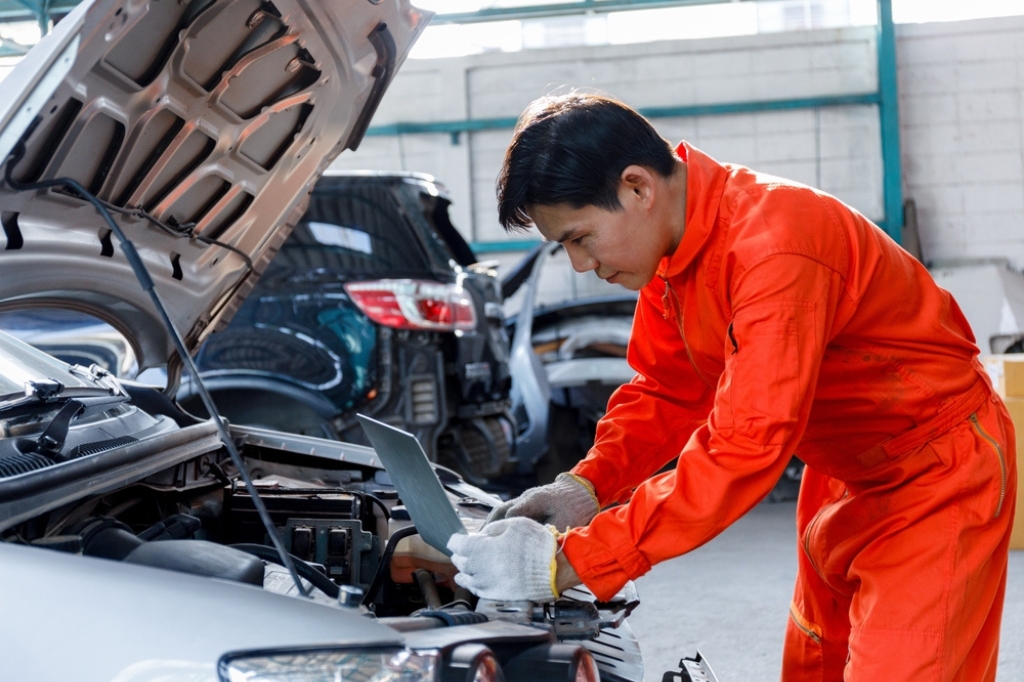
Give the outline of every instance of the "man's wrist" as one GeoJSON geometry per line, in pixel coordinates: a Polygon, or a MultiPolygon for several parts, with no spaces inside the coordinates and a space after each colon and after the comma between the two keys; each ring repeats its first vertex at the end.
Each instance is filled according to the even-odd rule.
{"type": "Polygon", "coordinates": [[[556,553],[555,559],[556,563],[556,585],[560,595],[566,590],[581,584],[581,580],[569,561],[562,551],[560,546],[556,553]]]}

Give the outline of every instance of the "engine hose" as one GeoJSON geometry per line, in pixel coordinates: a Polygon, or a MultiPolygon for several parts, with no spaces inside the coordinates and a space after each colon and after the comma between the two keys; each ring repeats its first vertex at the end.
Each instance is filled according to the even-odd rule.
{"type": "MultiPolygon", "coordinates": [[[[305,561],[293,555],[289,554],[297,573],[330,597],[336,599],[340,596],[340,587],[305,561]]],[[[283,565],[275,548],[255,543],[240,543],[229,545],[234,548],[251,554],[265,561],[283,565]]]]}
{"type": "Polygon", "coordinates": [[[419,534],[415,526],[408,526],[399,529],[392,533],[389,538],[373,579],[362,601],[362,605],[370,608],[383,584],[385,576],[390,568],[390,563],[398,543],[401,540],[412,535],[419,534]]]}
{"type": "Polygon", "coordinates": [[[418,569],[414,571],[413,576],[420,590],[428,609],[437,610],[441,608],[442,604],[438,591],[436,583],[431,573],[423,569],[418,569]]]}

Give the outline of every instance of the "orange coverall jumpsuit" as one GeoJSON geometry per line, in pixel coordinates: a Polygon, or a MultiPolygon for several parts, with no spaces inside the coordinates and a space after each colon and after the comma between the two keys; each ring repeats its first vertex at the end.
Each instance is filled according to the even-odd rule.
{"type": "Polygon", "coordinates": [[[784,648],[783,680],[907,681],[994,680],[1016,481],[1013,425],[980,364],[972,331],[952,297],[936,285],[926,270],[864,217],[827,194],[738,166],[724,165],[683,142],[676,151],[688,166],[685,231],[677,250],[660,264],[659,276],[641,291],[627,358],[638,375],[613,395],[591,451],[572,471],[594,483],[601,506],[621,502],[565,536],[562,549],[582,580],[602,600],[658,563],[708,542],[767,495],[795,452],[807,464],[797,506],[798,572],[784,648]],[[654,475],[675,457],[676,469],[654,475]]]}

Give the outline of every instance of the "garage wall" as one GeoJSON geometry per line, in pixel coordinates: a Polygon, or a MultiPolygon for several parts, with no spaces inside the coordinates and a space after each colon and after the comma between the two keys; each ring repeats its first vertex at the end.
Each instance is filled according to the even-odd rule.
{"type": "MultiPolygon", "coordinates": [[[[877,88],[875,29],[871,27],[703,40],[486,54],[466,58],[407,62],[393,84],[374,121],[375,126],[404,122],[436,122],[515,117],[535,97],[573,87],[607,92],[638,108],[700,105],[874,92],[877,88]]],[[[663,136],[674,142],[684,138],[723,161],[732,161],[827,189],[876,220],[883,215],[878,111],[872,106],[855,105],[719,116],[652,119],[663,136]]],[[[488,242],[508,239],[497,223],[493,183],[512,132],[510,128],[461,134],[455,144],[449,134],[414,134],[367,137],[357,153],[340,156],[335,167],[417,170],[434,174],[449,186],[455,202],[453,218],[471,241],[488,242]]]]}
{"type": "MultiPolygon", "coordinates": [[[[489,54],[465,58],[407,62],[382,104],[373,125],[515,117],[532,98],[571,87],[594,89],[616,95],[636,107],[666,107],[873,92],[878,85],[874,26],[715,39],[489,54]]],[[[900,99],[905,197],[916,200],[924,255],[928,259],[1007,257],[1019,268],[1024,263],[1024,16],[989,20],[897,26],[900,99]]],[[[876,220],[883,216],[881,156],[877,108],[870,106],[845,106],[732,115],[653,119],[660,132],[672,142],[684,138],[722,160],[740,163],[826,189],[876,220]]],[[[493,182],[511,131],[504,129],[461,134],[455,143],[449,134],[414,134],[366,138],[358,152],[340,157],[337,167],[417,170],[434,174],[450,187],[455,203],[453,219],[471,241],[488,242],[508,239],[496,223],[493,182]]]]}
{"type": "Polygon", "coordinates": [[[926,259],[957,259],[967,257],[1007,257],[1017,268],[1024,268],[1024,64],[1024,16],[963,22],[898,26],[897,46],[905,194],[917,202],[923,253],[926,259]]]}

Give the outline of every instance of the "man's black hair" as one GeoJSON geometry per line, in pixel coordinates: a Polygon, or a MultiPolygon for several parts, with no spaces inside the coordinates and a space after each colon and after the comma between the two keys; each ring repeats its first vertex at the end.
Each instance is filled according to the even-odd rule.
{"type": "Polygon", "coordinates": [[[544,97],[533,102],[519,118],[496,185],[500,224],[509,232],[527,228],[533,223],[525,210],[528,205],[550,205],[566,204],[576,209],[591,205],[610,210],[622,208],[617,195],[622,171],[631,164],[647,167],[663,177],[671,177],[677,158],[671,144],[661,137],[647,120],[635,110],[612,98],[594,94],[572,93],[544,97]]]}

